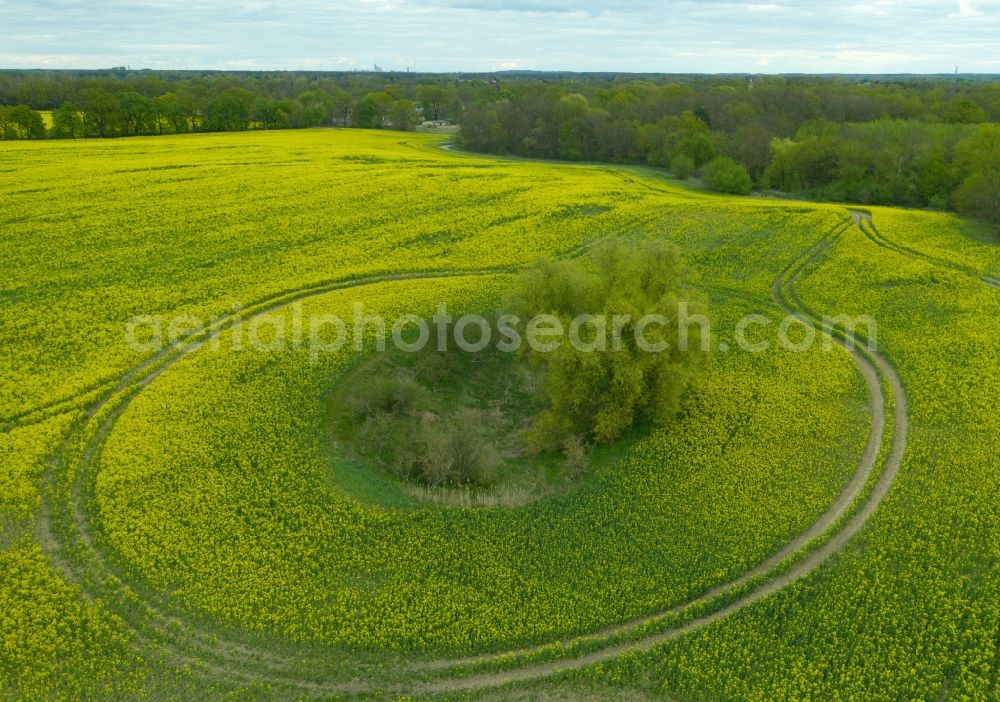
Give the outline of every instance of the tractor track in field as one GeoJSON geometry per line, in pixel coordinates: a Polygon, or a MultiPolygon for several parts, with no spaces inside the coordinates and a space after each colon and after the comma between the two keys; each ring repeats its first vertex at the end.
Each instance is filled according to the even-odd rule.
{"type": "Polygon", "coordinates": [[[919,259],[936,266],[942,267],[974,277],[990,287],[1000,290],[1000,279],[980,274],[971,268],[921,252],[903,244],[893,241],[880,232],[875,226],[871,214],[860,210],[848,209],[858,229],[874,244],[912,259],[919,259]]]}
{"type": "MultiPolygon", "coordinates": [[[[829,539],[789,567],[750,592],[707,614],[698,616],[681,625],[634,640],[614,644],[573,658],[528,665],[511,670],[424,682],[410,687],[410,691],[417,693],[439,693],[477,690],[541,678],[606,662],[628,653],[646,651],[660,644],[699,630],[724,619],[769,596],[811,573],[835,556],[861,531],[888,493],[895,479],[905,450],[908,422],[905,390],[894,367],[874,350],[859,351],[860,340],[845,332],[838,332],[799,301],[792,285],[807,265],[817,259],[831,244],[840,227],[808,250],[774,281],[772,288],[776,303],[785,312],[814,325],[850,354],[869,387],[872,430],[858,471],[835,505],[817,523],[827,525],[816,529],[822,531],[840,521],[874,475],[883,447],[883,436],[887,423],[886,400],[880,381],[885,381],[893,396],[893,423],[891,439],[884,460],[869,494],[829,539]]],[[[702,597],[708,599],[754,579],[749,572],[730,585],[719,586],[702,597]]],[[[601,631],[600,635],[618,633],[624,627],[648,624],[665,615],[654,615],[628,625],[620,625],[601,631]]],[[[810,540],[800,537],[794,541],[804,547],[810,540]]],[[[769,559],[776,566],[782,559],[776,555],[769,559]]]]}
{"type": "MultiPolygon", "coordinates": [[[[114,593],[132,609],[119,613],[138,647],[180,665],[190,665],[210,675],[230,681],[270,684],[295,696],[307,696],[453,692],[488,688],[547,676],[608,661],[628,652],[645,650],[728,617],[814,571],[841,550],[862,529],[892,485],[905,447],[907,424],[905,392],[893,366],[875,352],[852,349],[856,339],[832,328],[798,301],[792,285],[806,266],[819,257],[845,227],[839,227],[808,249],[774,281],[772,290],[777,305],[785,312],[809,321],[849,352],[868,386],[872,424],[869,440],[856,473],[835,503],[805,532],[757,566],[731,582],[717,586],[686,605],[560,642],[565,647],[591,647],[575,657],[533,662],[515,660],[543,651],[553,643],[480,656],[410,663],[401,672],[415,674],[409,682],[364,678],[323,680],[321,676],[307,678],[288,667],[314,660],[315,650],[304,652],[305,659],[292,659],[294,651],[201,629],[160,593],[149,592],[143,584],[134,589],[113,562],[113,549],[100,541],[99,528],[89,515],[101,446],[133,398],[171,366],[232,326],[233,318],[225,318],[138,364],[95,402],[67,434],[46,475],[36,536],[53,564],[91,600],[107,600],[107,582],[115,582],[114,593]],[[667,629],[648,633],[650,628],[694,605],[706,606],[729,595],[721,606],[667,629]],[[492,663],[518,666],[508,670],[464,671],[464,677],[420,678],[420,671],[431,672],[492,663]],[[894,409],[891,442],[886,448],[884,435],[888,422],[882,380],[892,392],[894,409]],[[96,428],[87,436],[75,468],[69,448],[73,437],[96,422],[96,428]],[[67,486],[71,504],[59,504],[59,485],[67,486]],[[633,639],[605,641],[633,634],[633,639]]],[[[514,268],[496,268],[473,271],[435,271],[388,274],[331,282],[271,296],[240,311],[244,320],[311,296],[384,282],[514,273],[514,268]]]]}
{"type": "MultiPolygon", "coordinates": [[[[50,416],[78,410],[81,416],[71,424],[58,448],[47,460],[48,469],[41,478],[42,503],[36,520],[35,537],[52,564],[67,580],[80,586],[83,597],[91,602],[106,599],[108,580],[118,583],[116,597],[131,607],[129,627],[135,641],[150,650],[173,649],[168,657],[181,665],[196,664],[222,676],[294,686],[316,692],[316,686],[297,678],[290,684],[285,673],[289,666],[302,661],[303,651],[293,643],[274,654],[271,646],[247,639],[243,630],[230,637],[217,631],[198,631],[178,608],[161,593],[135,591],[112,562],[113,548],[98,542],[88,510],[101,446],[132,399],[168,368],[232,326],[238,320],[246,320],[313,296],[380,283],[478,276],[509,275],[520,269],[500,266],[479,269],[390,272],[336,279],[279,291],[239,309],[238,314],[220,315],[209,326],[195,331],[142,360],[117,379],[93,386],[86,395],[112,385],[89,405],[79,402],[50,416]],[[99,425],[84,447],[72,486],[66,489],[70,495],[69,504],[60,504],[57,474],[66,472],[67,452],[74,436],[99,419],[99,425]],[[70,539],[55,524],[61,519],[61,525],[74,533],[70,539]],[[177,651],[176,640],[182,639],[186,651],[177,651]],[[85,552],[87,564],[73,557],[85,552]]],[[[594,239],[584,241],[562,253],[567,259],[582,256],[603,240],[624,232],[608,232],[594,239]]],[[[16,421],[47,408],[61,406],[67,400],[59,399],[8,418],[16,421]]],[[[305,660],[321,664],[325,657],[312,650],[305,652],[305,660]]]]}
{"type": "MultiPolygon", "coordinates": [[[[126,372],[113,387],[89,407],[69,431],[49,462],[49,469],[43,479],[42,491],[43,498],[35,531],[36,538],[54,566],[72,582],[80,586],[85,598],[92,601],[103,599],[107,580],[111,577],[124,584],[122,573],[110,562],[97,537],[86,506],[93,487],[83,482],[93,479],[100,448],[116,421],[140,392],[175,363],[231,327],[238,318],[229,316],[220,318],[201,333],[195,333],[152,355],[126,372]],[[87,440],[69,488],[69,505],[61,504],[54,494],[59,487],[59,472],[66,469],[67,452],[74,436],[92,421],[99,422],[96,431],[87,440]],[[73,529],[75,541],[69,541],[55,522],[61,506],[64,510],[62,527],[73,529]],[[74,559],[74,552],[85,551],[87,564],[74,559]]],[[[274,311],[307,297],[376,284],[390,282],[510,274],[510,269],[493,268],[471,271],[436,271],[374,275],[363,278],[329,282],[270,297],[240,310],[240,320],[274,311]]],[[[212,659],[219,659],[228,665],[215,671],[232,675],[231,663],[251,663],[256,666],[283,662],[262,648],[240,641],[229,641],[215,633],[199,633],[185,642],[198,656],[180,652],[172,657],[183,663],[201,663],[213,670],[212,659]]],[[[128,625],[137,640],[145,644],[171,642],[191,628],[173,610],[141,600],[128,625]]],[[[135,601],[137,593],[123,584],[124,601],[135,601]]],[[[252,680],[267,680],[257,669],[252,680]]]]}
{"type": "Polygon", "coordinates": [[[97,393],[113,384],[115,380],[109,380],[99,383],[84,387],[70,395],[37,405],[0,419],[0,433],[7,433],[23,427],[35,425],[57,416],[82,409],[86,406],[86,398],[97,393]]]}
{"type": "Polygon", "coordinates": [[[526,156],[491,154],[480,153],[460,148],[457,144],[446,142],[438,145],[439,149],[453,155],[499,162],[516,163],[521,162],[545,164],[554,166],[595,168],[619,179],[628,184],[663,194],[667,194],[679,199],[696,200],[704,200],[706,193],[688,190],[683,188],[675,188],[671,189],[658,187],[652,182],[642,180],[625,171],[608,166],[606,162],[588,161],[573,161],[526,156]]]}

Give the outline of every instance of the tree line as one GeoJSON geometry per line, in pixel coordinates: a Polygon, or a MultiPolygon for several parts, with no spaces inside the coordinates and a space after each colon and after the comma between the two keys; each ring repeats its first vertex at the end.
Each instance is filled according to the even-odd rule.
{"type": "Polygon", "coordinates": [[[119,69],[104,71],[0,71],[0,139],[111,137],[331,126],[412,130],[423,120],[456,120],[463,111],[482,100],[476,93],[490,89],[488,80],[469,77],[388,73],[258,73],[133,71],[119,69]],[[50,125],[46,128],[41,111],[51,112],[50,125]]]}
{"type": "Polygon", "coordinates": [[[1000,80],[963,76],[717,76],[524,73],[466,74],[136,71],[113,69],[105,71],[0,71],[0,139],[103,137],[324,126],[413,129],[423,120],[448,120],[462,124],[461,140],[470,150],[555,159],[645,164],[670,169],[677,177],[699,176],[709,188],[740,194],[755,188],[817,199],[955,210],[1000,223],[1000,80]],[[52,112],[47,127],[40,110],[52,112]]]}
{"type": "Polygon", "coordinates": [[[817,199],[957,210],[1000,224],[1000,102],[1000,81],[946,77],[702,77],[683,79],[525,81],[507,85],[502,95],[463,114],[461,140],[472,150],[546,158],[644,164],[668,168],[679,178],[699,174],[711,189],[743,194],[753,187],[817,199]]]}

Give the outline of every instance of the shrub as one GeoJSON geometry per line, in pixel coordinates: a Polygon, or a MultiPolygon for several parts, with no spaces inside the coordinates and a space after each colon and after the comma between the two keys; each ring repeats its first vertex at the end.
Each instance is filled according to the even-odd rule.
{"type": "Polygon", "coordinates": [[[590,449],[583,439],[578,435],[573,434],[567,437],[564,443],[565,461],[566,466],[572,476],[577,476],[583,473],[589,463],[590,455],[590,449]]]}
{"type": "Polygon", "coordinates": [[[686,154],[681,153],[675,156],[670,163],[670,169],[677,178],[685,179],[691,176],[695,168],[695,164],[692,158],[686,154]]]}
{"type": "Polygon", "coordinates": [[[733,194],[745,194],[749,192],[752,184],[749,173],[745,167],[728,157],[720,156],[708,163],[704,168],[702,174],[706,184],[713,190],[733,194]]]}
{"type": "Polygon", "coordinates": [[[353,395],[350,400],[352,407],[356,414],[369,417],[384,415],[395,417],[406,415],[427,404],[428,393],[426,389],[411,378],[404,376],[399,377],[377,378],[373,380],[366,393],[353,395]]]}
{"type": "Polygon", "coordinates": [[[349,378],[343,397],[346,414],[341,421],[342,437],[353,444],[356,455],[401,476],[433,487],[441,485],[488,485],[497,481],[505,457],[499,441],[508,441],[518,422],[519,402],[531,403],[530,392],[513,389],[521,381],[520,369],[512,360],[502,363],[495,349],[468,357],[455,346],[443,353],[429,346],[415,356],[399,353],[380,356],[349,378]],[[480,395],[473,396],[465,392],[467,384],[475,384],[480,395]],[[484,373],[491,376],[491,382],[485,382],[484,373]]]}

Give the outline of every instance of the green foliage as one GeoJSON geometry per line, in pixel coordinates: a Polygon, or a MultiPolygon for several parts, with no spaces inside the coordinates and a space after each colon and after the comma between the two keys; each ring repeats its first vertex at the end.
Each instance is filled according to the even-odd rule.
{"type": "Polygon", "coordinates": [[[976,244],[963,235],[964,225],[953,216],[874,207],[873,222],[887,240],[910,247],[917,255],[906,255],[877,244],[853,227],[842,235],[824,261],[795,285],[800,296],[813,309],[872,315],[879,322],[879,352],[892,358],[906,383],[910,416],[906,456],[889,498],[881,504],[870,525],[827,568],[724,623],[599,670],[588,677],[636,679],[647,690],[674,699],[806,700],[997,699],[997,634],[1000,629],[1000,517],[993,499],[1000,487],[996,456],[1000,453],[1000,423],[993,408],[1000,391],[996,331],[1000,326],[999,294],[973,275],[958,272],[951,266],[1000,271],[998,247],[976,244]],[[948,256],[945,266],[929,259],[948,256]]]}
{"type": "Polygon", "coordinates": [[[986,220],[1000,227],[1000,125],[984,125],[959,146],[958,158],[961,171],[967,174],[955,194],[956,204],[960,212],[986,220]]]}
{"type": "Polygon", "coordinates": [[[745,167],[728,157],[720,156],[708,163],[702,170],[702,176],[706,184],[715,191],[740,195],[748,193],[752,185],[749,173],[745,167]]]}
{"type": "Polygon", "coordinates": [[[958,205],[963,212],[989,219],[989,190],[992,148],[987,136],[992,125],[938,124],[882,120],[866,124],[837,125],[827,122],[814,122],[804,127],[794,139],[775,140],[772,146],[773,158],[764,175],[765,185],[779,190],[831,200],[864,203],[891,203],[944,209],[958,205]]]}
{"type": "Polygon", "coordinates": [[[670,170],[677,178],[685,179],[691,176],[695,169],[695,163],[693,159],[686,154],[681,153],[675,156],[670,162],[670,170]]]}
{"type": "Polygon", "coordinates": [[[945,105],[941,111],[942,116],[945,121],[952,123],[962,123],[975,124],[987,122],[989,118],[986,112],[981,106],[971,99],[962,97],[955,97],[945,105]]]}
{"type": "Polygon", "coordinates": [[[52,112],[52,121],[51,136],[55,138],[79,138],[85,136],[84,124],[83,120],[77,108],[71,103],[65,102],[52,112]]]}
{"type": "Polygon", "coordinates": [[[43,119],[40,113],[24,105],[10,106],[11,107],[0,105],[0,140],[31,139],[40,139],[46,137],[46,131],[43,119]]]}
{"type": "MultiPolygon", "coordinates": [[[[421,120],[446,118],[462,126],[458,140],[471,150],[557,159],[637,163],[668,168],[686,178],[689,159],[697,170],[722,154],[745,167],[753,183],[811,199],[956,210],[990,220],[993,175],[977,166],[971,172],[962,164],[959,145],[979,125],[1000,121],[1000,101],[994,79],[912,77],[886,79],[770,76],[647,76],[638,81],[626,76],[591,75],[534,77],[529,75],[469,76],[457,81],[447,76],[364,73],[265,74],[237,72],[193,77],[182,73],[115,69],[79,75],[72,72],[5,71],[0,77],[0,104],[54,110],[51,136],[62,138],[334,126],[414,130],[421,120]],[[55,114],[67,100],[77,110],[55,114]]],[[[45,128],[27,112],[14,119],[0,111],[0,139],[45,138],[45,128]]]]}
{"type": "Polygon", "coordinates": [[[393,101],[389,113],[389,123],[393,129],[406,131],[410,131],[417,125],[419,116],[416,109],[416,105],[413,101],[406,99],[402,99],[393,101]]]}
{"type": "Polygon", "coordinates": [[[530,394],[524,391],[513,363],[494,348],[468,355],[453,344],[446,351],[439,351],[432,345],[411,355],[394,350],[379,353],[341,383],[333,401],[343,404],[348,413],[336,412],[335,432],[350,441],[358,455],[401,477],[418,480],[432,487],[463,484],[490,485],[498,479],[505,455],[517,442],[518,425],[531,405],[530,394]]]}
{"type": "Polygon", "coordinates": [[[571,436],[584,435],[606,443],[624,434],[640,416],[665,422],[675,415],[684,389],[701,356],[701,328],[696,324],[682,332],[691,336],[683,340],[678,310],[683,306],[688,315],[702,314],[686,284],[677,248],[660,241],[635,244],[616,239],[599,245],[590,255],[588,265],[574,261],[541,262],[521,275],[507,305],[521,319],[523,334],[531,333],[524,323],[540,315],[552,315],[569,335],[553,351],[525,343],[521,348],[531,364],[543,369],[540,397],[544,406],[531,431],[533,443],[547,449],[560,448],[571,436]],[[645,328],[645,347],[636,331],[645,317],[656,314],[670,319],[645,328]],[[665,343],[665,349],[649,350],[665,343]]]}

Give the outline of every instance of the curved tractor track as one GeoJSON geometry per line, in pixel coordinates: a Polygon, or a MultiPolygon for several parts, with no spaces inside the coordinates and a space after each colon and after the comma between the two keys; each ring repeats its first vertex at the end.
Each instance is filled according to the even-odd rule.
{"type": "Polygon", "coordinates": [[[71,395],[55,399],[20,411],[16,413],[0,419],[0,433],[7,433],[20,428],[40,423],[54,417],[66,414],[76,410],[83,409],[86,405],[87,399],[114,383],[114,379],[101,382],[83,387],[71,395]]]}
{"type": "Polygon", "coordinates": [[[872,242],[880,247],[888,249],[912,259],[919,259],[934,265],[962,273],[976,278],[990,287],[1000,290],[1000,279],[980,274],[971,268],[924,253],[903,244],[893,241],[880,232],[874,225],[872,217],[869,213],[859,210],[849,210],[854,221],[860,231],[872,242]]]}
{"type": "MultiPolygon", "coordinates": [[[[267,683],[290,697],[363,694],[434,693],[488,688],[587,667],[694,632],[750,606],[812,572],[837,554],[865,525],[892,486],[905,448],[907,428],[906,395],[895,368],[877,352],[861,348],[861,340],[828,324],[799,301],[792,286],[807,267],[819,258],[850,223],[846,222],[807,250],[775,279],[772,289],[777,306],[814,326],[848,351],[868,386],[872,428],[857,471],[836,501],[812,526],[779,551],[733,581],[714,587],[693,601],[641,619],[550,644],[473,657],[404,663],[392,671],[361,666],[353,673],[326,676],[321,653],[254,639],[243,632],[220,633],[217,626],[202,628],[162,592],[154,592],[141,583],[129,584],[110,545],[103,542],[99,526],[92,521],[93,489],[103,443],[130,402],[169,367],[233,325],[233,318],[224,318],[132,368],[73,424],[46,474],[37,537],[53,563],[91,599],[119,604],[120,616],[138,649],[176,665],[189,665],[205,674],[236,683],[267,683]]],[[[383,282],[512,273],[507,268],[376,275],[359,279],[335,281],[278,294],[240,310],[244,321],[310,296],[383,282]]]]}
{"type": "MultiPolygon", "coordinates": [[[[806,532],[777,554],[731,583],[719,586],[700,598],[700,602],[724,596],[768,571],[774,575],[710,613],[698,615],[682,624],[633,640],[613,644],[573,658],[529,665],[508,671],[490,672],[463,678],[422,682],[409,688],[416,693],[476,690],[544,677],[609,661],[628,653],[647,650],[657,645],[697,631],[736,613],[778,591],[814,571],[837,554],[860,532],[888,493],[894,481],[905,450],[908,422],[905,390],[895,368],[874,350],[860,348],[862,340],[831,326],[799,301],[792,285],[808,265],[820,257],[843,228],[839,229],[808,250],[774,281],[772,288],[776,302],[784,311],[814,326],[848,351],[869,387],[872,430],[859,469],[836,503],[806,532]],[[808,548],[818,537],[809,537],[815,532],[823,532],[839,524],[839,528],[820,545],[808,550],[787,569],[782,570],[778,564],[795,558],[794,546],[808,548]],[[882,386],[883,380],[893,399],[891,439],[884,445],[884,434],[887,427],[887,399],[882,386]],[[874,475],[879,457],[883,458],[877,477],[860,505],[844,519],[874,475]]],[[[617,634],[627,627],[647,625],[664,616],[681,612],[686,606],[633,623],[606,630],[600,634],[617,634]]]]}
{"type": "MultiPolygon", "coordinates": [[[[88,599],[130,603],[123,618],[138,644],[151,651],[166,651],[173,662],[181,664],[202,664],[212,672],[232,674],[239,665],[271,667],[284,664],[265,649],[236,639],[230,640],[215,633],[197,631],[163,597],[128,586],[125,576],[114,563],[110,548],[103,543],[89,513],[101,447],[118,419],[138,394],[172,365],[233,326],[237,318],[230,315],[160,351],[130,369],[76,420],[49,462],[50,469],[44,478],[42,503],[35,535],[53,563],[73,582],[79,585],[88,599]],[[82,441],[77,456],[74,440],[82,441]]],[[[282,308],[303,298],[386,282],[508,274],[511,270],[499,268],[470,271],[436,271],[375,275],[364,278],[327,282],[285,293],[279,293],[240,310],[242,320],[282,308]]],[[[256,674],[243,676],[248,680],[269,680],[258,667],[256,674]]]]}

